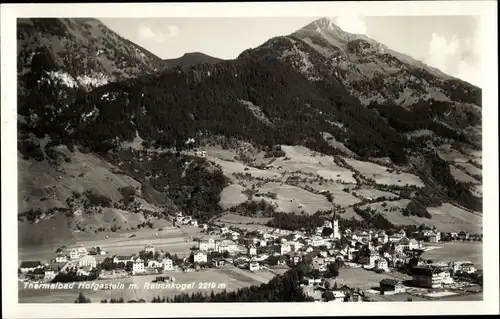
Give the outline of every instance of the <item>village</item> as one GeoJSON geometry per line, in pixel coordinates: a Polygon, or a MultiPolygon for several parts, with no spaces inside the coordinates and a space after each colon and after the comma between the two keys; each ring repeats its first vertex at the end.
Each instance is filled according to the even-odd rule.
{"type": "Polygon", "coordinates": [[[87,248],[81,246],[69,249],[62,247],[56,250],[54,258],[50,262],[36,261],[22,261],[19,268],[19,281],[23,283],[48,283],[118,279],[127,277],[159,274],[155,281],[175,282],[175,272],[202,272],[211,268],[233,267],[251,273],[267,270],[272,271],[278,269],[282,271],[298,266],[306,267],[310,275],[300,283],[304,292],[318,302],[327,301],[345,302],[352,301],[377,301],[388,300],[407,301],[426,299],[434,299],[481,292],[480,272],[471,261],[458,261],[444,262],[437,260],[426,260],[420,257],[427,249],[433,249],[429,245],[439,243],[443,235],[461,240],[471,236],[464,232],[453,234],[444,234],[435,229],[423,229],[415,233],[408,234],[403,230],[389,235],[381,230],[356,231],[346,228],[340,231],[339,222],[335,217],[330,221],[325,221],[324,225],[308,232],[304,230],[294,231],[279,229],[271,231],[247,231],[235,228],[203,224],[199,225],[193,218],[179,213],[170,219],[176,227],[192,226],[199,228],[200,238],[191,238],[194,244],[186,256],[181,257],[147,244],[143,250],[131,255],[111,255],[99,246],[87,248]],[[344,273],[360,278],[372,274],[371,281],[378,280],[375,286],[340,283],[344,273]],[[398,296],[407,296],[402,300],[398,296]]]}

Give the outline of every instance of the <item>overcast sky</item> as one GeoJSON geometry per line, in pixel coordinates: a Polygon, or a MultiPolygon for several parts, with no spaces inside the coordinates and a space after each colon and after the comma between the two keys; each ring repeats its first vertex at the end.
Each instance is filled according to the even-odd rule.
{"type": "MultiPolygon", "coordinates": [[[[144,47],[164,59],[178,57],[189,52],[202,52],[209,55],[225,59],[232,59],[239,55],[243,50],[258,46],[271,37],[290,34],[318,18],[319,17],[294,17],[266,18],[101,18],[100,20],[110,28],[126,38],[144,47]]],[[[479,22],[475,16],[417,16],[377,17],[330,17],[346,32],[365,34],[395,50],[409,55],[441,70],[446,73],[477,85],[480,71],[479,27],[479,22]]]]}

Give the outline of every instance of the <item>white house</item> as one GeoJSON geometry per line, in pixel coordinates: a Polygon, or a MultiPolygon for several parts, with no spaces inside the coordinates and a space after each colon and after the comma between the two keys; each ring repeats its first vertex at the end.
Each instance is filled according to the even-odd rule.
{"type": "Polygon", "coordinates": [[[420,248],[418,243],[415,239],[411,239],[411,240],[407,237],[402,237],[398,244],[402,246],[402,250],[411,250],[420,248]]]}
{"type": "Polygon", "coordinates": [[[453,283],[453,280],[447,267],[440,267],[422,266],[413,268],[412,280],[414,285],[420,287],[429,288],[433,288],[433,289],[442,287],[443,284],[449,284],[453,283]]]}
{"type": "Polygon", "coordinates": [[[374,266],[375,268],[375,263],[380,257],[378,253],[373,252],[370,254],[369,261],[369,266],[373,268],[374,266]]]}
{"type": "Polygon", "coordinates": [[[263,261],[269,258],[269,255],[265,253],[257,256],[255,256],[251,258],[257,261],[263,261]]]}
{"type": "Polygon", "coordinates": [[[148,263],[147,267],[151,269],[152,268],[158,268],[162,267],[162,263],[156,260],[152,259],[148,261],[148,263]]]}
{"type": "Polygon", "coordinates": [[[322,234],[323,228],[321,225],[320,227],[316,227],[315,232],[316,235],[318,235],[322,234]]]}
{"type": "Polygon", "coordinates": [[[470,236],[470,234],[464,231],[462,231],[457,234],[457,238],[461,240],[467,240],[470,236]]]}
{"type": "Polygon", "coordinates": [[[279,253],[282,255],[286,254],[291,251],[291,247],[289,243],[282,243],[281,245],[280,243],[279,249],[279,253]]]}
{"type": "Polygon", "coordinates": [[[82,257],[88,255],[88,253],[87,249],[82,246],[84,245],[80,245],[77,250],[79,257],[82,257]]]}
{"type": "Polygon", "coordinates": [[[319,236],[313,236],[310,241],[311,246],[316,247],[322,246],[325,245],[325,239],[319,236]]]}
{"type": "Polygon", "coordinates": [[[206,157],[207,154],[206,151],[196,151],[195,154],[195,156],[200,157],[204,157],[202,158],[206,157]]]}
{"type": "Polygon", "coordinates": [[[291,251],[293,251],[295,252],[299,250],[305,245],[300,242],[296,241],[289,241],[288,244],[290,247],[291,251]]]}
{"type": "Polygon", "coordinates": [[[384,244],[388,242],[389,240],[389,236],[383,231],[382,231],[377,234],[377,240],[382,243],[384,244]]]}
{"type": "Polygon", "coordinates": [[[375,261],[375,268],[378,269],[382,270],[386,272],[389,272],[388,263],[386,259],[381,257],[375,261]]]}
{"type": "Polygon", "coordinates": [[[204,251],[217,251],[217,247],[218,241],[215,241],[215,240],[211,238],[206,240],[201,240],[199,243],[199,250],[204,251]]]}
{"type": "Polygon", "coordinates": [[[296,254],[290,256],[290,260],[293,265],[296,265],[302,261],[302,257],[300,255],[296,254]]]}
{"type": "Polygon", "coordinates": [[[346,297],[345,292],[341,290],[332,290],[333,296],[334,294],[335,299],[330,302],[336,302],[336,303],[340,302],[344,302],[344,298],[346,297]]]}
{"type": "Polygon", "coordinates": [[[135,259],[134,260],[132,264],[132,273],[135,274],[144,273],[145,271],[145,269],[144,260],[143,260],[139,257],[135,259]]]}
{"type": "Polygon", "coordinates": [[[440,232],[436,232],[438,231],[434,232],[428,236],[428,238],[429,242],[434,243],[438,243],[441,239],[440,232]]]}
{"type": "Polygon", "coordinates": [[[276,239],[277,237],[278,236],[268,233],[264,233],[263,236],[263,238],[267,240],[272,239],[276,239]]]}
{"type": "Polygon", "coordinates": [[[91,268],[89,267],[82,267],[84,268],[79,268],[77,271],[77,276],[88,276],[90,274],[91,268]]]}
{"type": "Polygon", "coordinates": [[[164,258],[161,262],[164,271],[172,271],[174,268],[173,261],[169,258],[164,258]]]}
{"type": "Polygon", "coordinates": [[[250,256],[257,255],[257,250],[255,246],[251,245],[248,248],[248,253],[250,256]]]}
{"type": "Polygon", "coordinates": [[[267,245],[267,241],[265,240],[260,240],[259,245],[261,247],[266,247],[267,245]]]}
{"type": "Polygon", "coordinates": [[[324,259],[325,258],[321,258],[315,257],[312,262],[312,265],[313,269],[319,270],[321,272],[326,271],[327,267],[327,265],[324,259]]]}
{"type": "Polygon", "coordinates": [[[149,253],[153,253],[153,254],[155,253],[155,249],[153,245],[150,243],[148,244],[147,244],[145,248],[145,252],[146,254],[149,253]]]}
{"type": "Polygon", "coordinates": [[[225,252],[226,251],[230,253],[234,253],[239,251],[238,246],[234,241],[228,240],[224,240],[218,243],[217,251],[221,253],[225,252]]]}
{"type": "Polygon", "coordinates": [[[202,251],[199,251],[195,253],[193,258],[195,263],[207,263],[208,258],[206,253],[202,251]]]}
{"type": "Polygon", "coordinates": [[[388,241],[391,242],[398,242],[404,237],[398,234],[393,234],[388,237],[388,241]]]}
{"type": "Polygon", "coordinates": [[[44,279],[46,280],[50,280],[54,279],[57,273],[57,271],[53,269],[49,269],[51,268],[47,269],[46,269],[44,273],[44,279]]]}
{"type": "Polygon", "coordinates": [[[76,259],[80,258],[78,250],[73,248],[73,249],[70,250],[70,258],[72,259],[76,259]]]}
{"type": "Polygon", "coordinates": [[[347,247],[342,250],[341,251],[340,253],[344,256],[344,260],[345,260],[349,261],[353,259],[352,250],[350,247],[347,247]]]}
{"type": "Polygon", "coordinates": [[[258,271],[260,268],[260,266],[258,262],[250,262],[249,265],[249,270],[252,271],[258,271]]]}
{"type": "Polygon", "coordinates": [[[277,264],[277,265],[281,266],[286,265],[286,257],[282,256],[278,259],[277,264]]]}
{"type": "Polygon", "coordinates": [[[444,269],[438,274],[441,276],[441,280],[443,284],[452,284],[454,281],[449,270],[448,269],[444,269]]]}
{"type": "Polygon", "coordinates": [[[68,261],[68,257],[65,255],[61,255],[63,254],[56,256],[56,262],[64,262],[64,263],[68,261]]]}
{"type": "Polygon", "coordinates": [[[122,263],[123,264],[127,264],[129,262],[133,262],[134,260],[134,256],[122,256],[116,255],[118,256],[114,256],[113,261],[113,263],[118,264],[122,263]]]}
{"type": "Polygon", "coordinates": [[[369,242],[371,239],[371,234],[365,231],[362,232],[357,234],[357,239],[362,242],[365,243],[369,242]]]}
{"type": "Polygon", "coordinates": [[[88,255],[80,258],[79,263],[78,262],[79,267],[86,267],[95,268],[97,264],[95,257],[91,256],[92,255],[88,255]]]}
{"type": "Polygon", "coordinates": [[[470,274],[475,273],[477,270],[472,262],[468,261],[456,261],[451,263],[450,264],[454,272],[462,272],[470,274]]]}

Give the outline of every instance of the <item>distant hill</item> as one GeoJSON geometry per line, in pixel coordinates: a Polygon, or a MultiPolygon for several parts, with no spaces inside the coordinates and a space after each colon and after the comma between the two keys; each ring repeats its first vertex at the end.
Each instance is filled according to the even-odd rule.
{"type": "Polygon", "coordinates": [[[197,52],[193,52],[191,53],[186,53],[182,56],[178,58],[172,59],[165,59],[163,60],[169,68],[174,68],[179,66],[183,67],[184,66],[190,66],[198,64],[202,64],[206,63],[210,64],[214,64],[223,60],[218,58],[207,55],[203,53],[197,52]]]}

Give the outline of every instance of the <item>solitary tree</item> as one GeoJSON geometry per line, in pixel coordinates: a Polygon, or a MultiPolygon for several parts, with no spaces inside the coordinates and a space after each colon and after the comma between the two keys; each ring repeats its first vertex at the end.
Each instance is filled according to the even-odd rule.
{"type": "Polygon", "coordinates": [[[88,298],[84,296],[82,292],[80,292],[78,297],[75,301],[74,303],[91,303],[91,300],[88,298]]]}
{"type": "Polygon", "coordinates": [[[335,296],[332,291],[327,291],[323,294],[323,298],[327,301],[330,301],[335,300],[335,296]]]}

